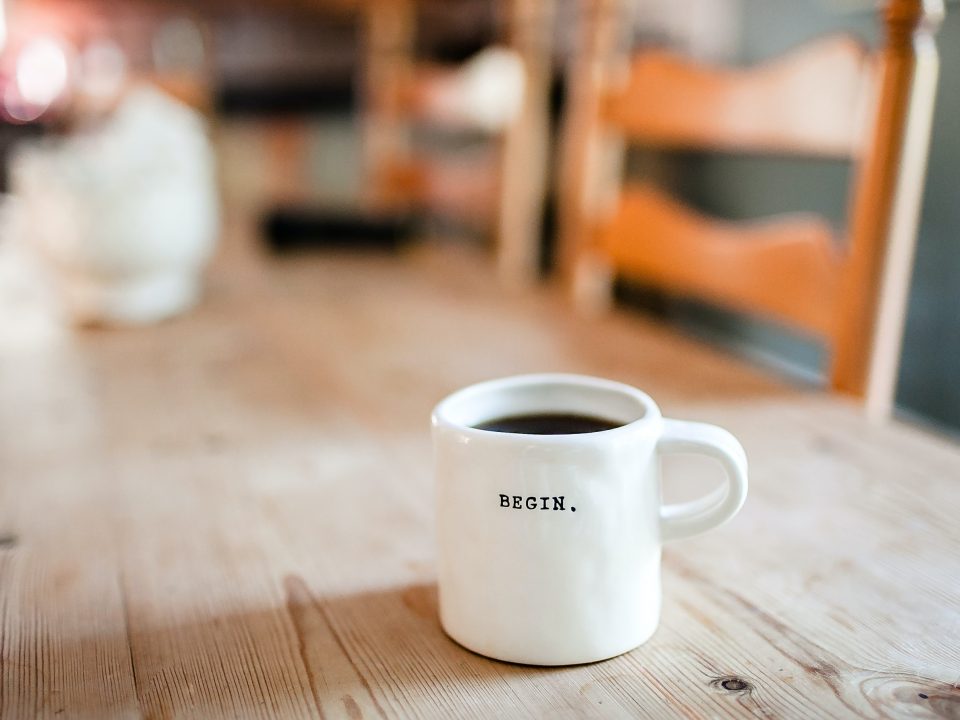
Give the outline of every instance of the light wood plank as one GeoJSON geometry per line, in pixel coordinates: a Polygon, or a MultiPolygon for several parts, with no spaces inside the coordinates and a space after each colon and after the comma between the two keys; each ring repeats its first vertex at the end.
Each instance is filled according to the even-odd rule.
{"type": "MultiPolygon", "coordinates": [[[[20,265],[0,257],[0,297],[20,299],[0,331],[0,386],[0,529],[17,533],[21,545],[0,550],[4,715],[72,717],[623,717],[864,716],[951,713],[960,705],[957,578],[960,450],[904,426],[870,427],[849,403],[787,386],[647,320],[618,313],[592,323],[572,316],[557,290],[496,293],[492,263],[468,249],[421,247],[400,255],[328,254],[279,262],[259,256],[246,225],[233,226],[205,302],[191,315],[144,330],[66,333],[52,307],[22,288],[20,265]],[[711,535],[668,547],[664,558],[665,608],[661,629],[645,647],[609,662],[570,668],[529,668],[498,663],[467,652],[445,637],[436,618],[428,411],[445,393],[477,379],[533,370],[570,370],[622,379],[651,391],[668,415],[722,423],[742,438],[752,463],[752,495],[740,517],[711,535]],[[75,579],[66,593],[58,577],[68,569],[75,579]]],[[[674,457],[666,468],[668,494],[683,496],[711,481],[713,468],[674,457]]]]}
{"type": "MultiPolygon", "coordinates": [[[[677,392],[676,374],[672,383],[668,378],[666,364],[661,373],[649,374],[651,334],[637,334],[632,342],[625,337],[619,338],[616,356],[628,356],[632,362],[620,367],[620,373],[640,373],[647,377],[633,379],[642,384],[656,381],[658,394],[662,390],[667,393],[667,407],[678,413],[684,408],[702,418],[731,424],[738,433],[754,440],[747,445],[752,457],[758,456],[761,477],[769,479],[754,491],[765,499],[758,500],[753,521],[741,525],[732,546],[748,547],[752,536],[776,537],[782,524],[779,508],[796,506],[797,492],[810,493],[810,499],[791,527],[791,532],[767,552],[758,552],[758,560],[763,568],[763,586],[769,593],[772,629],[764,630],[742,650],[746,656],[753,656],[761,646],[772,645],[770,663],[780,662],[779,669],[761,673],[759,682],[764,683],[764,691],[777,693],[767,706],[775,715],[796,712],[807,692],[814,693],[821,708],[830,713],[841,713],[849,706],[867,714],[871,706],[862,699],[861,684],[872,691],[871,683],[886,684],[892,695],[883,700],[892,704],[895,711],[902,711],[920,697],[905,698],[904,688],[916,687],[916,679],[907,675],[917,673],[916,657],[924,657],[931,661],[920,673],[922,677],[933,668],[939,668],[939,683],[922,680],[928,689],[944,697],[953,697],[945,684],[958,666],[950,633],[945,637],[925,636],[922,644],[918,645],[912,628],[921,615],[938,616],[948,623],[947,617],[932,609],[948,597],[943,593],[951,581],[948,573],[919,582],[930,603],[897,621],[890,617],[882,599],[873,605],[857,602],[857,621],[850,618],[831,601],[830,584],[840,582],[845,588],[844,597],[889,597],[890,589],[880,590],[890,583],[898,584],[903,572],[919,580],[916,573],[917,561],[907,544],[887,569],[869,570],[867,566],[858,566],[866,572],[850,574],[856,563],[851,557],[872,557],[875,552],[876,533],[886,534],[891,526],[883,519],[878,525],[862,516],[858,519],[868,524],[856,534],[868,540],[861,547],[848,545],[847,560],[831,564],[818,574],[807,567],[784,566],[783,557],[796,533],[806,534],[825,497],[837,497],[838,506],[849,507],[865,494],[874,495],[877,491],[863,488],[867,473],[875,474],[874,482],[896,475],[925,455],[928,440],[898,448],[904,459],[899,469],[884,468],[882,459],[872,463],[865,454],[843,448],[834,448],[824,451],[827,456],[839,456],[832,471],[819,478],[816,486],[808,488],[811,473],[821,474],[823,469],[815,458],[811,464],[795,464],[790,474],[783,475],[789,457],[799,457],[822,440],[824,432],[815,419],[818,406],[824,405],[824,400],[811,398],[804,405],[802,398],[795,396],[793,401],[801,403],[797,412],[782,411],[775,390],[759,391],[756,399],[741,401],[742,413],[732,412],[729,404],[719,402],[712,410],[709,401],[703,401],[717,391],[708,380],[692,394],[700,400],[681,402],[669,400],[671,392],[677,392]],[[791,626],[798,634],[797,642],[804,643],[807,661],[791,658],[792,649],[781,644],[775,632],[781,613],[790,618],[791,626]],[[803,602],[797,602],[796,587],[802,590],[807,584],[827,590],[824,599],[830,611],[805,608],[803,602]],[[821,676],[818,661],[830,662],[830,657],[839,669],[837,679],[821,676]],[[787,456],[782,459],[770,453],[769,446],[784,445],[784,438],[789,438],[787,456]],[[882,625],[884,631],[867,640],[859,639],[862,628],[877,627],[882,625]],[[823,641],[825,611],[841,618],[827,626],[827,639],[823,641]],[[850,498],[842,500],[836,495],[838,484],[846,488],[850,498]],[[795,678],[779,692],[781,678],[795,678]],[[899,638],[892,648],[898,648],[899,655],[891,654],[890,640],[899,638]],[[835,701],[834,687],[839,687],[843,699],[835,701]],[[867,596],[859,596],[860,591],[873,587],[877,595],[867,591],[867,596]],[[842,678],[858,678],[848,686],[842,678]],[[789,690],[795,684],[799,690],[791,696],[789,690]],[[854,635],[859,638],[856,643],[849,642],[854,635]]],[[[362,294],[355,299],[359,307],[370,309],[361,311],[362,323],[352,322],[352,331],[370,339],[378,338],[377,371],[366,374],[344,355],[342,363],[333,362],[332,366],[340,368],[340,387],[354,387],[352,392],[367,396],[371,408],[379,408],[380,422],[395,427],[395,433],[427,410],[426,405],[413,390],[419,382],[414,357],[397,367],[399,358],[389,351],[390,341],[384,346],[384,338],[372,328],[396,328],[401,324],[400,309],[384,317],[382,308],[373,295],[362,294]],[[396,377],[403,377],[408,392],[396,393],[396,377]],[[373,377],[384,378],[382,387],[373,377]],[[368,323],[372,324],[367,331],[362,328],[368,323]],[[406,371],[397,376],[400,366],[406,371]]],[[[520,340],[520,347],[512,349],[507,364],[519,370],[527,369],[526,363],[549,369],[556,367],[556,354],[547,348],[535,349],[543,340],[543,333],[549,334],[552,321],[566,325],[570,321],[561,315],[553,316],[549,312],[538,316],[537,326],[541,328],[529,342],[522,342],[522,335],[507,330],[517,321],[509,319],[509,313],[497,314],[497,321],[486,320],[490,325],[471,342],[471,336],[457,335],[452,327],[446,324],[456,322],[456,313],[438,321],[419,321],[425,325],[420,331],[422,336],[391,335],[399,348],[418,337],[429,338],[454,336],[460,356],[481,352],[494,327],[502,326],[502,331],[520,340]]],[[[685,558],[695,558],[694,563],[698,568],[712,568],[706,572],[718,582],[731,562],[726,544],[716,539],[695,541],[696,546],[685,551],[680,545],[670,551],[685,558]]],[[[390,279],[389,266],[377,272],[378,280],[372,284],[381,290],[388,288],[392,299],[403,298],[406,311],[422,305],[425,311],[429,306],[429,292],[390,279]]],[[[642,653],[643,661],[635,660],[623,675],[635,678],[639,662],[655,677],[675,677],[671,670],[679,662],[677,658],[700,649],[695,645],[685,643],[679,649],[667,650],[663,665],[651,664],[648,654],[642,653]]],[[[296,317],[296,306],[305,308],[316,287],[314,274],[303,271],[302,282],[293,281],[289,275],[284,276],[284,285],[296,301],[281,313],[288,318],[296,317]]],[[[756,609],[740,604],[721,610],[711,610],[707,616],[720,626],[737,628],[746,623],[755,626],[756,609]]],[[[676,702],[691,702],[692,716],[717,713],[716,703],[706,699],[677,698],[675,681],[667,684],[662,710],[676,706],[676,702]]],[[[937,502],[948,508],[957,508],[956,490],[948,484],[951,475],[944,467],[928,480],[940,488],[937,502]]],[[[956,548],[956,532],[951,532],[943,523],[951,511],[930,520],[933,524],[923,543],[943,532],[954,538],[938,557],[945,563],[956,548]]],[[[723,672],[741,676],[727,668],[736,667],[726,655],[722,642],[707,656],[709,665],[716,670],[710,681],[723,676],[723,672]]],[[[692,365],[685,368],[683,383],[689,383],[703,368],[696,365],[696,352],[672,345],[672,357],[685,357],[692,365]]],[[[585,679],[584,686],[589,686],[587,694],[610,703],[618,688],[601,683],[598,689],[594,678],[585,679]]],[[[834,533],[826,533],[821,539],[810,538],[818,552],[827,557],[838,554],[834,533]]],[[[865,445],[874,453],[898,433],[878,433],[867,438],[865,445]]],[[[914,475],[906,474],[900,486],[895,485],[883,494],[891,501],[912,486],[914,475]]],[[[840,415],[857,428],[860,424],[852,407],[842,407],[840,415]]],[[[901,602],[911,605],[917,602],[908,583],[904,588],[901,602]]],[[[681,616],[674,627],[685,636],[690,618],[681,616]]],[[[676,597],[701,597],[710,588],[680,593],[676,597]]],[[[437,361],[430,364],[432,374],[453,366],[437,361]]],[[[733,561],[733,567],[750,568],[750,558],[733,561]]],[[[911,513],[922,514],[923,496],[917,495],[918,504],[911,513]]],[[[330,307],[329,303],[320,303],[310,300],[310,308],[330,307]]],[[[845,532],[849,524],[841,522],[834,528],[838,532],[845,532]]],[[[370,643],[375,646],[380,633],[371,632],[370,643]]],[[[469,373],[461,377],[461,383],[477,378],[469,373]]],[[[567,369],[579,369],[575,363],[568,358],[567,369]]],[[[339,291],[335,286],[328,289],[332,299],[339,291]]],[[[593,357],[590,362],[596,373],[598,357],[593,357]]],[[[333,320],[321,310],[318,315],[326,318],[324,324],[333,320]]],[[[741,397],[750,397],[750,393],[740,386],[741,397]]],[[[593,345],[581,337],[581,341],[593,349],[602,345],[593,345]]],[[[604,669],[604,678],[616,669],[604,669]]],[[[614,374],[614,370],[607,365],[606,374],[614,374]]],[[[640,329],[630,323],[632,333],[640,329]]],[[[451,281],[451,290],[460,284],[451,281]]],[[[611,332],[609,324],[601,332],[611,332]]],[[[316,309],[310,313],[319,320],[316,309]]],[[[324,348],[324,354],[329,356],[330,348],[324,348]]],[[[308,350],[299,343],[301,353],[308,350]]],[[[443,265],[449,273],[449,261],[443,265]]],[[[294,320],[288,319],[288,323],[296,325],[294,320]]],[[[488,352],[486,362],[492,362],[488,352]]],[[[693,476],[701,475],[699,469],[693,476]]],[[[425,312],[416,316],[426,317],[425,312]]]]}
{"type": "Polygon", "coordinates": [[[104,453],[105,441],[98,420],[97,386],[82,356],[72,344],[45,292],[42,275],[16,244],[0,241],[0,477],[0,718],[138,717],[124,598],[117,558],[116,514],[109,463],[104,453]]]}

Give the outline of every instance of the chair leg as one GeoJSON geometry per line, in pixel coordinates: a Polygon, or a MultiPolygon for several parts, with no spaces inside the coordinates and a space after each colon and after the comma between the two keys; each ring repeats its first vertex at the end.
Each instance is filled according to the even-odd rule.
{"type": "Polygon", "coordinates": [[[613,291],[614,271],[613,266],[609,259],[598,253],[583,253],[575,262],[573,274],[573,300],[577,312],[585,316],[594,317],[608,313],[613,308],[613,291]]]}

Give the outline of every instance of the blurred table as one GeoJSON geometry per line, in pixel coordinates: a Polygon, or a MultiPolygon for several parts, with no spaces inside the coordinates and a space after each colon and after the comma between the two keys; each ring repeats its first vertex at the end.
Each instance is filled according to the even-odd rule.
{"type": "MultiPolygon", "coordinates": [[[[0,717],[226,717],[813,717],[876,716],[958,717],[960,698],[960,450],[904,424],[873,428],[844,400],[796,389],[642,318],[617,315],[601,322],[578,321],[551,291],[499,296],[487,261],[465,251],[422,247],[400,256],[327,255],[287,260],[263,260],[237,241],[225,248],[202,307],[189,316],[148,329],[69,331],[17,249],[0,242],[0,717]],[[722,423],[741,438],[751,459],[751,495],[741,516],[717,532],[665,548],[663,624],[648,645],[608,662],[561,669],[528,668],[491,661],[462,649],[443,635],[436,614],[428,413],[448,391],[484,378],[525,371],[589,372],[633,383],[653,393],[667,415],[722,423]]],[[[713,470],[692,460],[666,467],[670,494],[693,493],[713,470]]]]}

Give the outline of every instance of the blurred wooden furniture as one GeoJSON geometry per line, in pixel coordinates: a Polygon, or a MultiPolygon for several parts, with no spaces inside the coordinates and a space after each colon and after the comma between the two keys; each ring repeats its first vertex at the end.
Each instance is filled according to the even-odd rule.
{"type": "Polygon", "coordinates": [[[505,34],[501,51],[517,58],[522,82],[516,109],[499,117],[490,116],[493,107],[511,105],[515,88],[506,71],[481,79],[488,98],[471,108],[465,97],[479,80],[467,65],[447,66],[418,61],[414,56],[416,0],[370,0],[365,7],[365,67],[364,148],[371,185],[371,201],[380,205],[436,209],[492,226],[501,280],[511,284],[525,284],[535,278],[539,269],[540,233],[547,174],[549,133],[548,98],[551,74],[552,0],[503,0],[496,5],[502,11],[505,34]],[[490,135],[496,152],[467,157],[463,153],[417,152],[411,136],[416,125],[490,135]]]}
{"type": "MultiPolygon", "coordinates": [[[[399,257],[348,254],[270,261],[234,226],[212,275],[208,297],[194,314],[149,329],[70,333],[15,243],[0,243],[0,718],[333,718],[874,717],[955,717],[960,704],[960,599],[956,591],[960,538],[960,449],[898,423],[871,427],[849,401],[818,393],[804,394],[640,317],[613,314],[595,323],[571,316],[559,295],[497,292],[488,257],[424,247],[399,257]],[[463,650],[442,633],[436,615],[429,411],[445,393],[481,379],[521,371],[581,371],[633,383],[653,392],[666,414],[723,424],[742,440],[751,462],[751,493],[743,512],[722,530],[665,548],[663,624],[648,645],[608,662],[569,668],[533,668],[495,662],[463,650]]],[[[689,497],[713,474],[711,467],[670,463],[665,491],[689,497]]]]}
{"type": "Polygon", "coordinates": [[[758,67],[735,70],[711,69],[655,49],[628,56],[618,39],[619,0],[598,0],[586,6],[581,52],[573,73],[572,106],[565,133],[566,154],[561,193],[563,244],[568,269],[573,265],[578,301],[593,310],[608,302],[612,275],[618,272],[668,290],[770,317],[825,341],[832,348],[831,387],[864,398],[869,416],[888,417],[892,406],[924,176],[937,74],[937,53],[932,39],[944,11],[940,0],[888,0],[884,14],[886,41],[874,56],[848,37],[825,38],[758,67]],[[658,148],[848,158],[856,163],[847,231],[840,243],[822,217],[800,214],[747,223],[724,222],[693,212],[649,184],[621,184],[620,161],[626,141],[658,148]]]}

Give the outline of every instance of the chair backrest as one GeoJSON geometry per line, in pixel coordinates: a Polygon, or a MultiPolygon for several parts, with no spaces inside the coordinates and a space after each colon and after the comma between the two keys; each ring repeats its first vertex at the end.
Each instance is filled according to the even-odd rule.
{"type": "Polygon", "coordinates": [[[425,63],[414,59],[416,0],[368,0],[365,6],[365,65],[364,149],[373,205],[427,206],[488,224],[493,228],[501,277],[511,283],[530,282],[538,272],[540,227],[545,196],[549,134],[548,102],[553,0],[504,0],[500,3],[505,27],[504,48],[460,67],[425,63]],[[411,130],[418,123],[489,134],[491,152],[456,158],[432,157],[413,152],[411,130]],[[494,112],[508,105],[510,112],[494,112]]]}
{"type": "Polygon", "coordinates": [[[870,414],[885,417],[891,409],[930,131],[938,58],[932,37],[944,11],[940,0],[888,0],[884,14],[886,39],[875,54],[845,35],[817,40],[774,61],[744,69],[716,69],[656,49],[631,55],[617,49],[618,0],[598,0],[588,6],[580,51],[573,70],[561,182],[562,252],[568,266],[587,256],[607,262],[613,269],[665,289],[766,316],[824,340],[833,349],[830,382],[835,389],[866,397],[870,414]],[[621,184],[623,144],[633,141],[652,147],[851,159],[856,165],[845,237],[837,238],[825,219],[809,214],[793,214],[747,223],[722,221],[694,212],[649,184],[621,184]]]}

